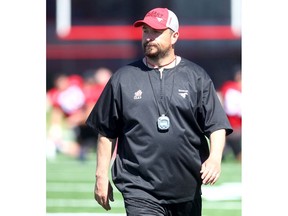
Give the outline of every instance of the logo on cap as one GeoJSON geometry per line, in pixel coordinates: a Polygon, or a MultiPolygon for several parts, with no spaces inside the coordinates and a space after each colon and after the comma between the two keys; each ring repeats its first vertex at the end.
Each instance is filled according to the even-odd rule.
{"type": "Polygon", "coordinates": [[[164,29],[169,28],[176,32],[178,32],[179,25],[177,16],[171,11],[166,8],[157,8],[153,9],[147,13],[143,20],[139,20],[134,23],[134,27],[138,27],[144,25],[142,24],[146,24],[155,29],[164,29]]]}

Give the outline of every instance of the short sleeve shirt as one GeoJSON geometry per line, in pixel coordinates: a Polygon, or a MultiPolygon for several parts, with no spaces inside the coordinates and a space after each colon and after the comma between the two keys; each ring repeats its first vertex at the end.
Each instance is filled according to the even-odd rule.
{"type": "Polygon", "coordinates": [[[182,58],[180,63],[172,69],[165,69],[161,78],[158,70],[149,68],[140,60],[123,67],[113,74],[88,118],[86,123],[108,138],[118,138],[117,154],[112,169],[113,182],[125,198],[134,197],[149,199],[162,203],[178,203],[192,200],[201,193],[201,184],[200,171],[202,162],[207,159],[209,152],[209,146],[206,138],[213,132],[220,129],[225,129],[227,135],[233,131],[219,100],[210,77],[201,67],[186,59],[182,58]],[[170,128],[164,131],[158,129],[157,120],[164,113],[170,120],[170,128]]]}

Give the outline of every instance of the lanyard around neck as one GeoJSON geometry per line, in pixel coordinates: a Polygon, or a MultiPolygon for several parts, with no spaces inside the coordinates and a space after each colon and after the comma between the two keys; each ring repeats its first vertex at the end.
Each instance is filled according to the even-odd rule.
{"type": "Polygon", "coordinates": [[[178,57],[176,56],[174,57],[172,61],[168,62],[169,63],[162,65],[158,65],[160,66],[151,63],[149,62],[146,56],[145,55],[146,64],[149,68],[148,64],[149,65],[156,69],[157,68],[162,68],[169,65],[173,62],[175,61],[175,63],[174,68],[176,66],[177,62],[176,58],[178,57]]]}

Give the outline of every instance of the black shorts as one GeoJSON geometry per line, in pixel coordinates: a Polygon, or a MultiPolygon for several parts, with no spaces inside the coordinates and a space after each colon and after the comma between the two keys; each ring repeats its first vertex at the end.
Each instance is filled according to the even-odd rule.
{"type": "Polygon", "coordinates": [[[202,208],[202,201],[201,197],[191,201],[181,203],[171,204],[160,204],[154,201],[145,199],[133,198],[125,199],[125,207],[127,215],[128,216],[148,216],[146,215],[153,216],[201,216],[202,208]]]}

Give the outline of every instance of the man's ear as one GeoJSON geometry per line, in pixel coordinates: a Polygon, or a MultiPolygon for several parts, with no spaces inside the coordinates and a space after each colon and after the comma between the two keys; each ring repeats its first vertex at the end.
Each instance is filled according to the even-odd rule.
{"type": "Polygon", "coordinates": [[[172,43],[173,46],[177,41],[179,36],[179,32],[173,32],[171,39],[172,38],[171,44],[172,43]]]}

